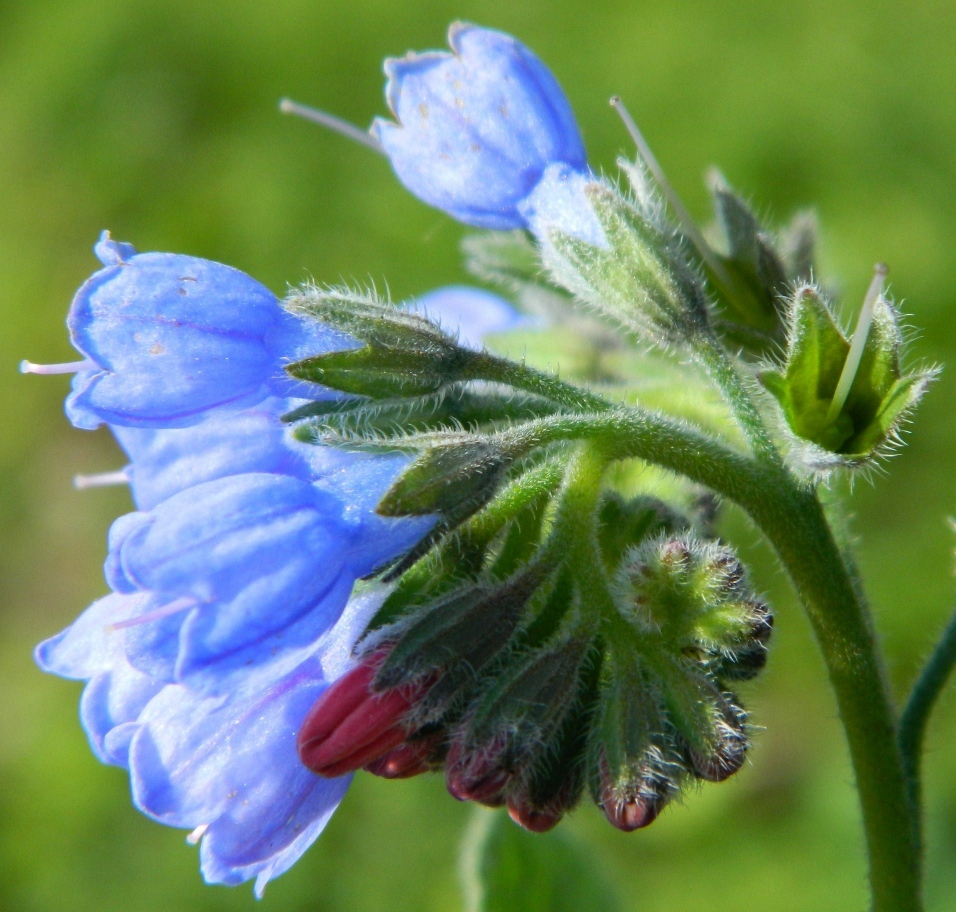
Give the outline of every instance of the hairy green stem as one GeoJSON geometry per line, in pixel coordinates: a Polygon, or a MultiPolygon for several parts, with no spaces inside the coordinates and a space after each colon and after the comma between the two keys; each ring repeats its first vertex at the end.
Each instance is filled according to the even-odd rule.
{"type": "Polygon", "coordinates": [[[525,444],[542,445],[562,439],[599,439],[610,458],[637,457],[684,475],[741,505],[774,546],[808,613],[825,660],[846,733],[861,803],[868,849],[874,912],[919,912],[921,907],[918,823],[909,799],[908,779],[898,744],[893,710],[867,608],[858,593],[814,491],[799,483],[785,468],[738,455],[711,438],[688,429],[660,415],[638,409],[616,409],[610,413],[588,416],[562,416],[526,424],[506,433],[523,436],[525,444]]]}
{"type": "Polygon", "coordinates": [[[714,336],[708,333],[701,337],[700,342],[694,349],[695,357],[705,368],[713,383],[717,386],[758,459],[769,464],[782,465],[780,456],[751,396],[730,357],[714,336]]]}
{"type": "Polygon", "coordinates": [[[899,744],[910,787],[911,801],[917,814],[921,805],[921,776],[920,763],[927,724],[930,714],[956,663],[956,613],[949,621],[942,636],[916,682],[901,716],[899,727],[899,744]]]}
{"type": "Polygon", "coordinates": [[[482,352],[473,356],[469,371],[473,379],[497,382],[528,392],[577,411],[596,412],[604,411],[613,407],[607,400],[600,396],[522,364],[482,352]]]}

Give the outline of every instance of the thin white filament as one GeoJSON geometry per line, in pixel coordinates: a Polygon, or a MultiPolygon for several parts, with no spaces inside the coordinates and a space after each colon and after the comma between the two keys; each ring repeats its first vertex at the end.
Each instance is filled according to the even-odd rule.
{"type": "Polygon", "coordinates": [[[279,104],[279,110],[283,113],[295,115],[323,126],[348,138],[380,154],[385,154],[384,149],[379,141],[367,132],[349,122],[320,110],[296,102],[287,98],[282,98],[279,104]]]}

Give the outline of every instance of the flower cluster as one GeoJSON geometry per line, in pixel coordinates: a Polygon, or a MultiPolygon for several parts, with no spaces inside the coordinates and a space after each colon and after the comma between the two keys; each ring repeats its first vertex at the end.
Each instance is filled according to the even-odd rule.
{"type": "MultiPolygon", "coordinates": [[[[80,714],[94,752],[104,762],[128,768],[136,807],[162,823],[190,829],[201,844],[202,870],[208,881],[231,883],[257,878],[257,891],[295,861],[320,832],[348,786],[348,776],[321,780],[300,764],[295,746],[298,729],[315,699],[353,663],[351,648],[385,595],[381,588],[352,596],[356,581],[408,550],[430,529],[432,518],[386,519],[373,512],[376,503],[407,460],[399,456],[367,456],[299,443],[288,434],[281,417],[309,398],[337,399],[329,390],[288,377],[282,366],[291,360],[357,344],[342,334],[290,315],[266,288],[235,269],[187,256],[137,252],[104,234],[95,249],[104,266],[81,287],[71,306],[67,325],[83,360],[70,365],[26,365],[33,373],[76,371],[66,413],[77,427],[109,426],[131,463],[106,479],[128,481],[137,511],[117,519],[110,532],[105,576],[113,592],[92,605],[71,627],[37,647],[37,661],[47,671],[86,682],[80,714]]],[[[505,302],[479,290],[455,287],[434,292],[414,304],[477,345],[482,334],[508,328],[521,319],[505,302]]]]}
{"type": "MultiPolygon", "coordinates": [[[[687,780],[723,780],[741,767],[748,744],[746,715],[731,688],[763,668],[772,618],[731,551],[713,541],[705,510],[677,510],[648,495],[613,490],[607,467],[629,454],[610,445],[637,412],[480,348],[483,336],[535,323],[489,292],[454,285],[400,308],[350,289],[306,287],[281,302],[258,282],[227,266],[176,254],[140,253],[104,234],[95,250],[105,266],[82,285],[67,321],[81,360],[67,365],[24,365],[27,372],[76,374],[66,413],[80,429],[108,425],[131,463],[108,478],[128,482],[137,509],[112,526],[104,574],[112,592],[36,651],[44,670],[86,681],[80,716],[99,759],[129,769],[135,806],[161,823],[191,829],[209,882],[267,881],[288,868],[321,831],[358,768],[392,779],[440,769],[454,797],[507,809],[529,831],[547,831],[589,790],[611,824],[625,831],[647,826],[687,780]]],[[[702,270],[690,263],[681,235],[668,225],[640,167],[630,167],[631,195],[591,173],[573,113],[553,76],[527,48],[501,32],[456,24],[449,33],[452,50],[387,61],[387,98],[396,121],[376,120],[371,138],[412,192],[466,224],[500,232],[487,250],[500,261],[488,270],[568,306],[570,294],[624,333],[670,347],[716,338],[702,270]]],[[[686,431],[657,417],[666,434],[686,431]]]]}

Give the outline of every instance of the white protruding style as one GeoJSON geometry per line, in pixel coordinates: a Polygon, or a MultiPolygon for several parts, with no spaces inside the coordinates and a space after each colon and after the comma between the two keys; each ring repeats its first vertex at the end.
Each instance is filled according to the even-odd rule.
{"type": "Polygon", "coordinates": [[[825,419],[829,423],[833,422],[840,413],[852,387],[863,353],[873,319],[875,303],[882,297],[886,275],[888,270],[886,264],[878,263],[874,269],[874,275],[865,297],[853,335],[850,349],[825,419]]]}
{"type": "Polygon", "coordinates": [[[85,369],[95,368],[93,362],[88,359],[76,361],[51,364],[37,364],[25,359],[20,362],[19,369],[22,374],[54,375],[61,374],[73,374],[85,369]]]}
{"type": "Polygon", "coordinates": [[[380,154],[385,154],[381,143],[372,135],[351,123],[321,110],[304,105],[287,98],[282,98],[279,104],[280,112],[294,115],[316,123],[342,135],[380,154]]]}
{"type": "Polygon", "coordinates": [[[125,468],[117,471],[92,474],[78,474],[74,476],[73,481],[74,488],[78,490],[84,490],[92,488],[115,486],[129,484],[130,480],[129,470],[125,468]]]}

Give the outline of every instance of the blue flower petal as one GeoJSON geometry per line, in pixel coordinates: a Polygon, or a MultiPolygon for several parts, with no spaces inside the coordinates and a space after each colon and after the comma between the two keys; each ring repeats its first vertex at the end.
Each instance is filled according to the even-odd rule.
{"type": "Polygon", "coordinates": [[[94,753],[101,762],[126,768],[129,741],[136,727],[134,723],[144,708],[163,688],[164,684],[140,672],[121,659],[112,670],[93,677],[84,689],[80,703],[80,717],[94,753]],[[118,728],[124,729],[123,735],[116,737],[118,728]]]}
{"type": "Polygon", "coordinates": [[[563,165],[551,165],[545,172],[543,178],[526,200],[518,206],[530,229],[541,242],[546,242],[553,231],[574,237],[596,247],[607,248],[608,243],[603,229],[586,194],[586,188],[598,180],[592,175],[573,170],[563,165]]]}
{"type": "Polygon", "coordinates": [[[41,670],[74,680],[87,680],[98,674],[110,671],[123,655],[123,637],[112,625],[124,621],[140,611],[149,600],[145,594],[123,595],[114,593],[96,601],[88,608],[65,630],[39,644],[33,654],[41,670]]]}
{"type": "Polygon", "coordinates": [[[127,620],[149,602],[142,594],[124,595],[112,594],[94,603],[66,630],[40,644],[35,651],[36,662],[44,670],[64,677],[89,681],[80,701],[80,717],[94,753],[103,763],[125,766],[125,753],[117,741],[108,746],[107,740],[113,730],[134,720],[163,685],[133,668],[125,660],[124,631],[113,626],[127,620]]]}
{"type": "Polygon", "coordinates": [[[533,320],[517,311],[508,301],[493,293],[469,286],[454,285],[439,288],[409,303],[406,309],[424,316],[437,323],[446,331],[457,336],[459,344],[474,349],[481,349],[484,336],[506,332],[534,324],[533,320]]]}
{"type": "Polygon", "coordinates": [[[350,463],[316,483],[316,487],[334,494],[343,504],[343,521],[350,525],[352,534],[341,539],[339,545],[341,554],[355,576],[362,577],[408,550],[430,531],[436,520],[434,516],[400,518],[382,517],[375,512],[375,508],[393,482],[409,463],[406,456],[370,456],[351,454],[354,458],[350,463]]]}
{"type": "Polygon", "coordinates": [[[518,206],[531,193],[549,164],[559,162],[581,172],[587,167],[585,150],[571,109],[555,78],[529,49],[507,34],[469,25],[455,24],[448,34],[453,53],[429,52],[386,61],[386,97],[398,123],[377,119],[371,129],[383,146],[400,180],[417,196],[467,224],[485,228],[505,229],[526,227],[518,206]]]}
{"type": "Polygon", "coordinates": [[[313,476],[314,447],[292,440],[279,418],[293,407],[284,399],[269,398],[243,411],[213,413],[202,423],[186,428],[156,430],[143,428],[112,427],[113,433],[132,461],[129,472],[131,488],[137,507],[141,510],[149,510],[176,494],[196,485],[228,476],[254,472],[265,472],[307,479],[313,476]]]}
{"type": "Polygon", "coordinates": [[[290,866],[320,832],[348,786],[349,777],[326,781],[303,768],[295,748],[296,734],[306,713],[327,685],[315,653],[289,674],[269,682],[261,672],[223,698],[205,698],[181,686],[169,686],[148,705],[139,720],[140,728],[133,737],[129,755],[134,802],[143,812],[168,825],[191,828],[206,827],[201,851],[203,874],[210,882],[237,883],[255,876],[263,883],[290,866]]]}
{"type": "MultiPolygon", "coordinates": [[[[227,673],[312,643],[336,622],[357,576],[354,553],[391,554],[417,539],[424,524],[397,524],[401,534],[388,536],[373,528],[374,537],[383,539],[358,548],[357,535],[366,536],[361,519],[372,517],[370,506],[356,519],[342,489],[309,484],[289,476],[254,473],[224,478],[198,485],[170,498],[137,521],[126,520],[127,534],[114,536],[116,546],[109,563],[122,569],[110,577],[150,592],[153,599],[143,605],[142,623],[128,631],[129,659],[136,667],[165,680],[172,676],[197,688],[224,687],[227,673]],[[172,614],[162,618],[164,603],[172,614]]],[[[370,483],[382,477],[370,468],[363,477],[370,483]]]]}

